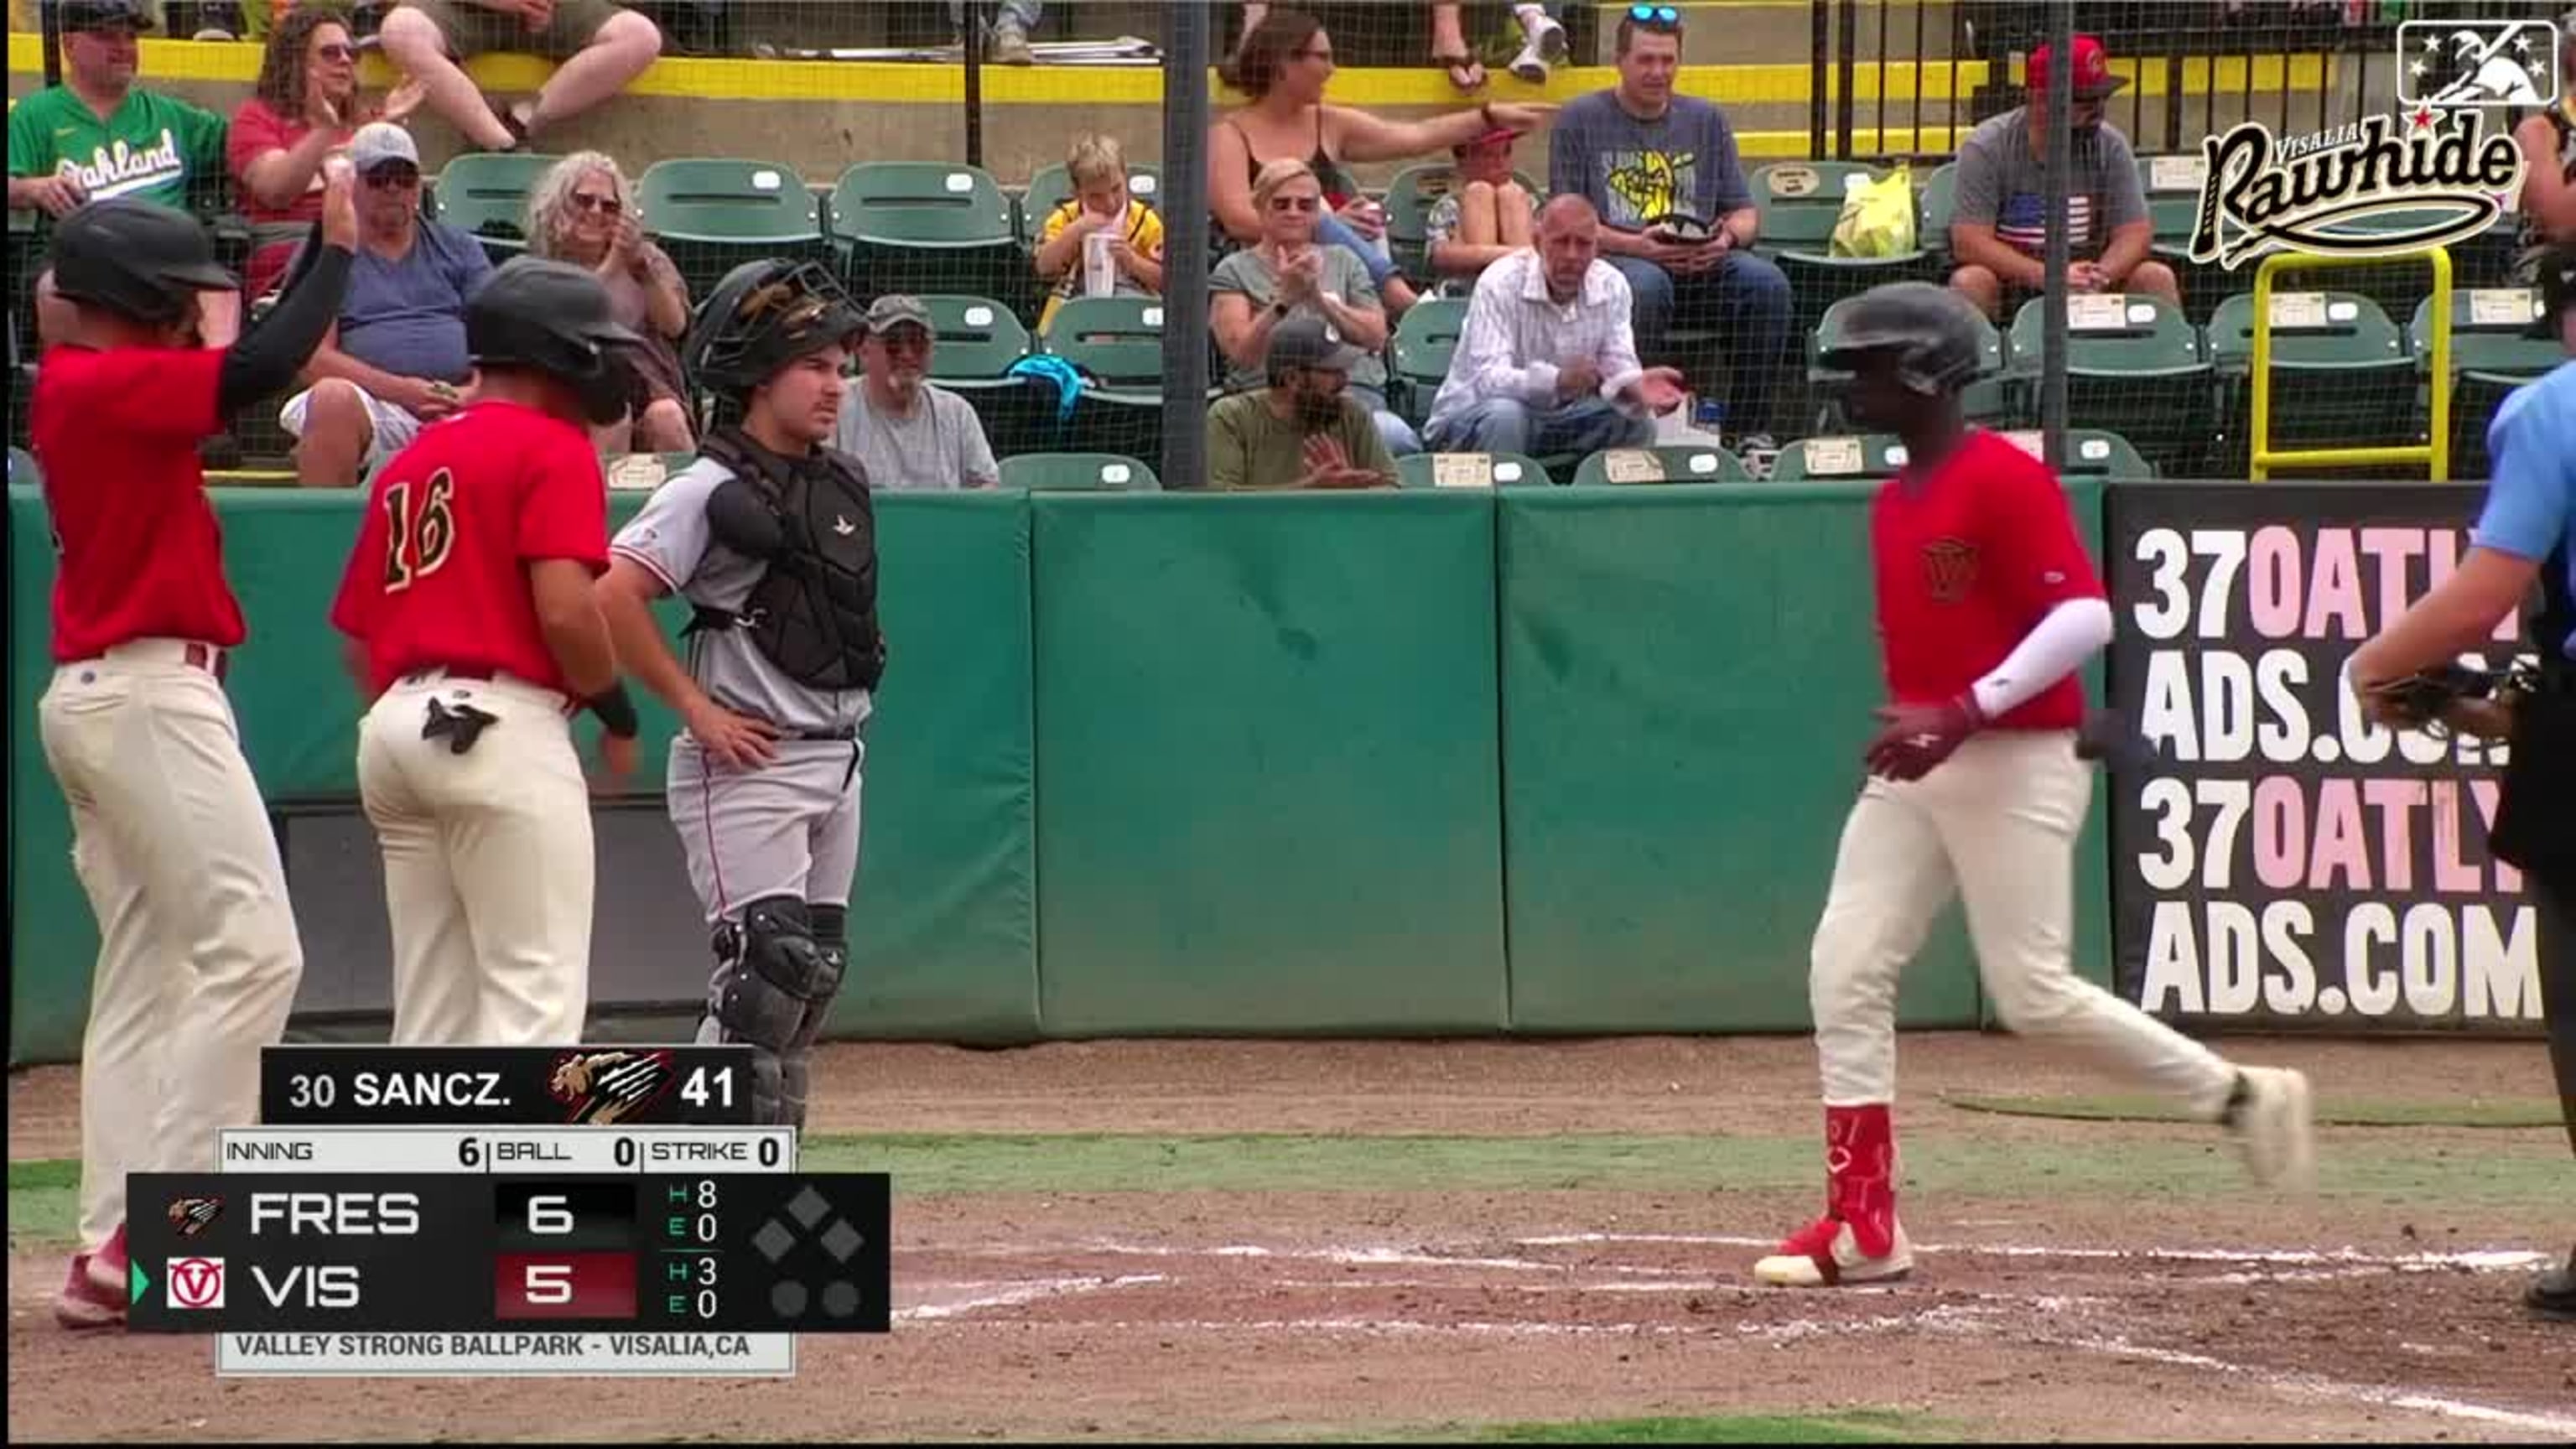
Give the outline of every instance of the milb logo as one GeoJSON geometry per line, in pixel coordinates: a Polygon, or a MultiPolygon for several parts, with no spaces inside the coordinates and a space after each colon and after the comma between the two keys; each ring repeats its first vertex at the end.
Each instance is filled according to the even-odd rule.
{"type": "Polygon", "coordinates": [[[2400,24],[2398,38],[2398,89],[2401,105],[2440,107],[2485,106],[2539,107],[2557,102],[2560,71],[2557,27],[2547,19],[2522,21],[2409,21],[2400,24]]]}
{"type": "Polygon", "coordinates": [[[170,1258],[167,1264],[167,1303],[171,1309],[219,1309],[225,1306],[226,1259],[219,1257],[170,1258]]]}

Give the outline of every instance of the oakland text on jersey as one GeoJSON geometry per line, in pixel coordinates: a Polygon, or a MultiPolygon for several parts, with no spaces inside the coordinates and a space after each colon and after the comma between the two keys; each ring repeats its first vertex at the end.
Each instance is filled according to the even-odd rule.
{"type": "Polygon", "coordinates": [[[93,150],[93,164],[86,167],[67,157],[58,164],[55,174],[76,180],[92,198],[106,198],[151,188],[181,177],[185,170],[174,133],[165,126],[158,145],[138,149],[122,138],[93,150]]]}

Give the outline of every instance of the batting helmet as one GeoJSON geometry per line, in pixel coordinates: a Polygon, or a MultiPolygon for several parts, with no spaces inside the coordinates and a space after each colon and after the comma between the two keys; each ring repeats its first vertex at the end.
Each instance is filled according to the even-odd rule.
{"type": "Polygon", "coordinates": [[[1912,390],[1927,396],[1959,389],[1980,370],[1984,327],[1974,306],[1948,288],[1925,282],[1900,282],[1875,287],[1854,301],[1833,344],[1822,351],[1821,360],[1827,367],[1853,371],[1864,354],[1896,353],[1899,379],[1912,390]]]}
{"type": "Polygon", "coordinates": [[[480,367],[517,367],[550,375],[572,386],[593,423],[614,423],[626,410],[630,376],[621,348],[641,344],[639,336],[613,319],[610,295],[590,270],[562,261],[520,256],[500,267],[468,300],[465,312],[466,339],[473,362],[480,367]]]}
{"type": "Polygon", "coordinates": [[[193,217],[173,209],[133,199],[115,198],[85,204],[65,218],[54,231],[49,260],[56,295],[73,302],[95,305],[148,324],[164,324],[180,320],[196,292],[238,290],[240,281],[216,263],[206,231],[193,217]]]}
{"type": "Polygon", "coordinates": [[[744,263],[727,274],[699,308],[683,344],[682,359],[690,375],[711,389],[737,399],[757,388],[788,363],[834,344],[850,344],[866,327],[864,315],[832,275],[816,263],[769,260],[744,263]]]}

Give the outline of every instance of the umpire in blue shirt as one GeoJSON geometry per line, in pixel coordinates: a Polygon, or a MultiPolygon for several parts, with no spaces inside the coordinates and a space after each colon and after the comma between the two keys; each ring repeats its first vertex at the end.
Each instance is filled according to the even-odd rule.
{"type": "MultiPolygon", "coordinates": [[[[2494,855],[2524,871],[2541,910],[2542,994],[2557,1085],[2572,1144],[2576,1144],[2576,360],[2508,396],[2489,425],[2493,477],[2466,556],[2455,573],[2352,657],[2349,682],[2371,708],[2371,688],[2476,649],[2540,585],[2543,605],[2532,621],[2532,646],[2541,660],[2541,686],[2516,709],[2499,808],[2489,838],[2494,855]]],[[[2542,258],[2543,326],[2576,357],[2576,250],[2561,249],[2542,258]]],[[[2525,1298],[2534,1313],[2576,1321],[2576,1251],[2565,1266],[2542,1276],[2525,1298]]]]}

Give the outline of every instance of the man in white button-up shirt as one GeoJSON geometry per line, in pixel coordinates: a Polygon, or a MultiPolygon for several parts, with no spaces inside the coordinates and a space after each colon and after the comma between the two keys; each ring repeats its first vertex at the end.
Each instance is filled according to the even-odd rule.
{"type": "Polygon", "coordinates": [[[1458,347],[1423,432],[1435,451],[1516,453],[1537,456],[1649,445],[1655,435],[1654,414],[1669,412],[1683,400],[1686,383],[1678,369],[1641,367],[1632,334],[1630,284],[1599,257],[1600,218],[1591,203],[1579,196],[1560,196],[1542,208],[1534,247],[1492,263],[1478,280],[1458,347]]]}

